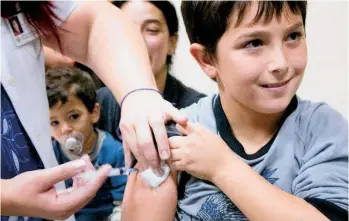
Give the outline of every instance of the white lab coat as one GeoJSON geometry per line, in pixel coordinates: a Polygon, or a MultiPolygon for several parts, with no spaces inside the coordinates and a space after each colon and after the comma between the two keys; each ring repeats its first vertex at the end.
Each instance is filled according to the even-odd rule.
{"type": "MultiPolygon", "coordinates": [[[[22,46],[16,46],[8,26],[3,18],[1,18],[1,83],[5,89],[23,126],[37,151],[45,167],[50,168],[57,165],[57,161],[54,154],[51,141],[49,117],[49,107],[46,93],[44,61],[43,51],[39,39],[34,40],[22,46]]],[[[78,4],[74,1],[68,1],[64,2],[55,2],[57,8],[55,9],[56,15],[64,21],[78,4]]],[[[62,182],[56,185],[57,189],[64,189],[66,185],[62,182]]],[[[75,220],[74,215],[66,220],[75,220]]],[[[17,217],[11,217],[10,220],[17,220],[17,217]]]]}

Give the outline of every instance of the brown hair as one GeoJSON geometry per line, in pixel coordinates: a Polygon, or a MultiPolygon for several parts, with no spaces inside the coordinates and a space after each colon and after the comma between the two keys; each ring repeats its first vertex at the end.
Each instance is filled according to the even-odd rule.
{"type": "Polygon", "coordinates": [[[69,93],[75,96],[82,101],[85,106],[90,113],[93,111],[96,102],[97,102],[95,85],[90,75],[87,73],[77,68],[71,67],[54,67],[46,70],[46,87],[47,95],[49,103],[49,107],[52,108],[56,104],[60,102],[64,104],[68,101],[69,93]]]}
{"type": "MultiPolygon", "coordinates": [[[[243,18],[246,8],[253,2],[243,1],[182,1],[181,8],[183,19],[188,36],[191,43],[198,43],[205,46],[207,54],[211,56],[215,54],[217,44],[220,39],[226,30],[227,26],[229,25],[229,21],[233,13],[237,13],[237,20],[236,27],[240,24],[243,18]]],[[[307,6],[307,1],[258,1],[258,10],[253,23],[257,22],[262,18],[264,22],[268,22],[272,20],[274,16],[280,17],[282,13],[286,8],[290,9],[290,13],[299,14],[302,16],[303,24],[305,25],[307,6]]]]}
{"type": "Polygon", "coordinates": [[[53,36],[57,43],[60,49],[62,50],[61,43],[58,32],[58,28],[55,23],[53,19],[60,20],[56,15],[53,10],[55,6],[52,1],[1,1],[1,17],[5,18],[9,18],[19,12],[23,13],[27,19],[30,25],[36,30],[38,34],[42,34],[45,38],[49,38],[53,36]]]}

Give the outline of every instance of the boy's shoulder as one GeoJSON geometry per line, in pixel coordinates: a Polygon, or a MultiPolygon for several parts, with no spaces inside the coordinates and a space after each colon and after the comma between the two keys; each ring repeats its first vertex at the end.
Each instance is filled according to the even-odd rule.
{"type": "Polygon", "coordinates": [[[181,109],[180,111],[184,113],[188,118],[190,122],[196,122],[201,124],[215,133],[217,132],[215,119],[213,109],[213,105],[218,96],[216,95],[218,94],[212,94],[202,98],[196,103],[193,104],[188,107],[181,109]]]}
{"type": "Polygon", "coordinates": [[[298,104],[298,105],[295,113],[297,122],[301,125],[308,125],[308,130],[310,125],[311,126],[317,125],[317,128],[322,123],[327,122],[332,124],[339,125],[337,124],[346,125],[347,121],[343,115],[341,114],[335,109],[325,102],[315,102],[307,100],[304,100],[298,97],[297,96],[298,104]]]}
{"type": "Polygon", "coordinates": [[[337,137],[340,139],[347,137],[348,129],[348,123],[347,119],[336,110],[326,103],[324,102],[314,102],[297,97],[298,101],[298,105],[293,117],[296,126],[295,131],[300,138],[305,142],[322,137],[321,139],[332,137],[332,138],[337,137]]]}
{"type": "MultiPolygon", "coordinates": [[[[303,99],[297,96],[297,107],[286,119],[287,123],[293,122],[295,127],[295,132],[302,138],[306,140],[310,134],[314,135],[318,135],[326,133],[330,134],[340,130],[347,131],[348,127],[348,122],[340,113],[325,102],[315,102],[303,99]]],[[[196,103],[186,108],[181,109],[189,119],[192,122],[197,122],[203,125],[212,131],[217,132],[216,124],[213,107],[214,103],[218,97],[217,93],[212,95],[208,96],[201,99],[196,103]]]]}

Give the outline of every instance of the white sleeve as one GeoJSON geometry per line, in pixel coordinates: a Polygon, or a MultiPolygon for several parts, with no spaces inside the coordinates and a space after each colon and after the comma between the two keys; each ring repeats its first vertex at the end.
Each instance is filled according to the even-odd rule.
{"type": "Polygon", "coordinates": [[[79,1],[73,0],[70,0],[66,1],[54,1],[52,2],[54,6],[53,11],[55,14],[60,20],[58,20],[54,18],[54,20],[57,26],[59,26],[65,21],[75,8],[77,6],[78,2],[79,1]]]}

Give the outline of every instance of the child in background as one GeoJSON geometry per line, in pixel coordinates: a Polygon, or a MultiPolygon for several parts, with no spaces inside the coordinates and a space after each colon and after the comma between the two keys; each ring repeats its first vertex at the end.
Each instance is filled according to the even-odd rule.
{"type": "MultiPolygon", "coordinates": [[[[49,100],[51,130],[54,150],[57,159],[60,164],[79,158],[83,155],[87,154],[96,168],[104,164],[109,164],[113,167],[124,167],[124,158],[122,144],[114,139],[109,133],[98,129],[94,125],[98,122],[100,115],[100,107],[96,100],[96,89],[91,77],[86,73],[78,69],[71,67],[56,67],[46,71],[46,79],[48,102],[49,100]]],[[[120,220],[120,209],[115,209],[116,214],[111,215],[116,204],[122,200],[127,178],[124,176],[117,176],[108,178],[96,195],[85,207],[75,214],[77,221],[85,221],[108,220],[120,220]]],[[[67,188],[72,186],[72,180],[68,180],[66,183],[67,188]]]]}
{"type": "Polygon", "coordinates": [[[145,220],[159,221],[168,220],[194,221],[267,220],[348,220],[348,122],[335,110],[325,103],[316,103],[301,99],[295,94],[302,80],[307,61],[307,50],[305,34],[307,2],[261,1],[246,2],[234,1],[183,1],[181,6],[183,18],[191,44],[190,52],[207,75],[216,80],[219,88],[219,95],[203,98],[197,103],[183,110],[189,118],[190,123],[178,129],[187,136],[170,138],[171,158],[168,163],[175,171],[155,192],[144,183],[139,175],[133,174],[129,178],[123,203],[123,219],[128,221],[145,220]],[[146,200],[150,202],[140,208],[136,204],[146,200]]]}

